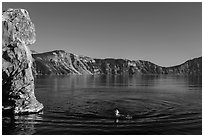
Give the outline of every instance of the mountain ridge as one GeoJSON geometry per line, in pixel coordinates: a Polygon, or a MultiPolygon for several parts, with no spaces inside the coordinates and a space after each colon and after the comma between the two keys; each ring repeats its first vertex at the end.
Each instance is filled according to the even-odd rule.
{"type": "Polygon", "coordinates": [[[34,61],[33,66],[33,70],[34,74],[39,75],[62,75],[75,74],[82,75],[87,74],[91,75],[98,74],[114,74],[112,75],[121,74],[131,74],[129,75],[138,74],[165,74],[188,75],[202,75],[202,57],[200,57],[188,60],[178,65],[168,67],[164,67],[160,66],[148,61],[142,60],[117,59],[111,58],[100,59],[88,57],[89,56],[78,55],[71,53],[68,52],[64,50],[52,50],[54,51],[50,51],[42,53],[38,53],[32,54],[34,61]]]}

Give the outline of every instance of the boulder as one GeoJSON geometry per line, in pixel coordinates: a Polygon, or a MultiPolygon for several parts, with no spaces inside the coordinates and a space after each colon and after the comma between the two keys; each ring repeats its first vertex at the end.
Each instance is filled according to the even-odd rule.
{"type": "Polygon", "coordinates": [[[9,9],[2,13],[2,98],[3,112],[8,111],[14,114],[36,113],[43,109],[43,104],[37,101],[34,92],[34,78],[32,72],[32,58],[30,50],[27,46],[33,44],[36,40],[35,28],[33,23],[32,23],[28,13],[25,9],[9,9]]]}

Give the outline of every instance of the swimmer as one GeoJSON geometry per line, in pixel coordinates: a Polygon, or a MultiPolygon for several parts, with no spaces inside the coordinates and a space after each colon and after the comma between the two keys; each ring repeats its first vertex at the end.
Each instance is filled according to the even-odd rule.
{"type": "Polygon", "coordinates": [[[124,115],[120,114],[119,110],[117,109],[115,109],[115,118],[119,119],[117,118],[122,119],[132,119],[132,116],[128,114],[129,115],[124,115]]]}
{"type": "Polygon", "coordinates": [[[121,115],[118,109],[116,109],[115,112],[115,117],[118,118],[121,116],[121,115]]]}

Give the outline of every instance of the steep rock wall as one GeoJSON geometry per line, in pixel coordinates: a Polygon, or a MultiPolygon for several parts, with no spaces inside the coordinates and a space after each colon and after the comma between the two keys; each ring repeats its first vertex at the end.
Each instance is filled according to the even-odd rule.
{"type": "Polygon", "coordinates": [[[29,48],[26,46],[32,44],[36,41],[35,33],[35,29],[34,25],[31,20],[27,11],[23,9],[9,9],[2,13],[2,98],[3,112],[7,111],[11,112],[15,114],[29,113],[33,113],[38,112],[43,109],[43,105],[37,101],[34,92],[34,79],[32,73],[32,57],[29,48]]]}

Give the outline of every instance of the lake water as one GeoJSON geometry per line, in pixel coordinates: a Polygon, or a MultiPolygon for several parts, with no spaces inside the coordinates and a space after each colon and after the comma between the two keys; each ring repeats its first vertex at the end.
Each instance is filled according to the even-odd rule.
{"type": "Polygon", "coordinates": [[[38,76],[35,80],[35,93],[38,100],[45,105],[42,113],[29,115],[10,117],[3,117],[2,122],[3,134],[118,134],[124,135],[129,134],[140,134],[144,135],[149,134],[153,135],[168,134],[170,135],[175,134],[179,135],[188,134],[202,134],[202,77],[170,76],[163,75],[163,76],[144,75],[136,76],[81,76],[74,75],[70,76],[38,76]],[[131,115],[133,119],[115,119],[114,114],[114,108],[118,108],[121,113],[125,115],[131,115]]]}

